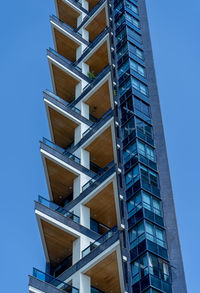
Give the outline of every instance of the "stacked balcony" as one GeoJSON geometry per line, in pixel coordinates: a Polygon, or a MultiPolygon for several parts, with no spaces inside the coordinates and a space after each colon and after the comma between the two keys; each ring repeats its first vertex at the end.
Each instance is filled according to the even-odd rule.
{"type": "Polygon", "coordinates": [[[29,292],[62,292],[85,293],[124,292],[123,253],[120,245],[121,231],[121,217],[119,209],[118,173],[116,143],[116,129],[114,114],[114,97],[111,62],[111,50],[108,1],[94,1],[56,0],[56,16],[51,16],[50,20],[54,43],[54,49],[47,49],[47,54],[53,90],[47,90],[43,93],[50,133],[50,138],[43,138],[40,142],[40,150],[48,189],[49,199],[40,195],[35,203],[35,211],[40,233],[46,261],[46,270],[39,270],[34,267],[33,274],[29,280],[29,292]]]}

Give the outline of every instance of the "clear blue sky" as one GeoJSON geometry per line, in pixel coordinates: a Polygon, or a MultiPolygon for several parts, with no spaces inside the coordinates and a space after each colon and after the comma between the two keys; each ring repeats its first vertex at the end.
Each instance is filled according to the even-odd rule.
{"type": "MultiPolygon", "coordinates": [[[[32,265],[44,271],[44,257],[35,216],[33,202],[39,194],[47,196],[47,191],[39,149],[39,139],[43,136],[49,137],[47,122],[42,96],[42,89],[51,88],[50,78],[45,49],[52,45],[52,39],[48,15],[55,12],[53,0],[22,0],[20,1],[2,1],[1,6],[0,30],[1,40],[0,78],[1,90],[1,113],[0,117],[1,135],[1,211],[0,215],[1,231],[0,251],[1,257],[0,275],[1,283],[1,292],[6,293],[17,292],[15,293],[28,292],[28,276],[32,271],[32,265]]],[[[199,191],[200,173],[198,148],[200,143],[199,131],[200,119],[199,111],[200,105],[199,83],[200,25],[199,20],[200,0],[167,0],[147,0],[155,62],[170,164],[180,234],[188,288],[188,293],[199,293],[199,247],[200,239],[199,226],[200,200],[199,191]]]]}

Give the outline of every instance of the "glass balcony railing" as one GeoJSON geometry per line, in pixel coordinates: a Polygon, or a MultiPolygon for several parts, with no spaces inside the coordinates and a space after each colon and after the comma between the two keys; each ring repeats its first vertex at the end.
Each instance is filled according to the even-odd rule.
{"type": "Polygon", "coordinates": [[[80,61],[84,59],[85,55],[86,57],[88,53],[102,40],[109,31],[109,29],[107,26],[91,43],[84,49],[82,55],[80,57],[75,63],[76,64],[80,63],[80,61]]]}
{"type": "Polygon", "coordinates": [[[56,278],[45,273],[35,268],[33,270],[33,277],[34,277],[44,282],[48,283],[53,286],[59,289],[65,291],[63,292],[74,293],[79,293],[79,289],[78,289],[67,283],[61,281],[56,278]]]}
{"type": "Polygon", "coordinates": [[[114,235],[117,231],[117,226],[115,226],[106,233],[103,235],[97,240],[90,245],[82,251],[82,257],[86,256],[88,254],[105,241],[114,235]]]}
{"type": "Polygon", "coordinates": [[[83,88],[83,91],[79,97],[75,99],[72,103],[72,105],[74,105],[81,101],[81,99],[85,97],[90,91],[92,89],[105,77],[107,73],[111,71],[111,69],[110,65],[108,65],[103,69],[102,70],[102,71],[96,75],[94,79],[83,88]]]}
{"type": "Polygon", "coordinates": [[[61,154],[66,156],[75,162],[80,164],[80,158],[79,158],[76,156],[67,151],[54,143],[49,140],[45,138],[43,138],[42,142],[44,143],[53,149],[57,151],[61,154]]]}
{"type": "Polygon", "coordinates": [[[91,287],[91,293],[105,293],[105,292],[98,289],[94,287],[91,287]]]}
{"type": "Polygon", "coordinates": [[[49,96],[63,105],[67,108],[68,108],[81,115],[81,110],[75,107],[70,103],[65,100],[64,100],[58,96],[51,92],[47,90],[45,92],[44,90],[44,95],[48,95],[49,96]]]}
{"type": "Polygon", "coordinates": [[[97,186],[100,184],[107,178],[109,172],[109,174],[110,174],[109,170],[113,170],[114,165],[115,167],[114,161],[113,161],[109,163],[106,167],[102,169],[102,173],[100,175],[98,174],[91,179],[84,185],[83,184],[82,190],[84,191],[92,185],[97,186]]]}
{"type": "Polygon", "coordinates": [[[72,220],[77,223],[80,223],[80,217],[79,217],[76,215],[70,212],[58,205],[53,202],[46,199],[41,196],[38,196],[38,202],[51,209],[67,218],[71,219],[72,220]]]}
{"type": "Polygon", "coordinates": [[[97,129],[98,129],[103,125],[101,124],[105,124],[106,121],[104,121],[105,119],[107,120],[112,117],[113,116],[113,112],[111,108],[103,114],[100,119],[99,119],[88,128],[83,134],[83,136],[84,136],[91,131],[93,131],[93,133],[97,131],[97,129]],[[106,119],[107,117],[108,119],[106,119]],[[105,123],[102,123],[103,122],[105,123]]]}
{"type": "Polygon", "coordinates": [[[82,26],[89,20],[87,19],[90,19],[92,15],[96,12],[103,3],[107,1],[105,0],[100,0],[90,11],[84,18],[80,25],[79,26],[76,30],[79,31],[82,26]]]}
{"type": "Polygon", "coordinates": [[[82,73],[82,69],[78,66],[76,65],[68,59],[59,54],[58,52],[51,48],[50,47],[47,51],[47,52],[52,54],[64,62],[67,66],[67,67],[71,67],[71,68],[76,70],[80,72],[81,73],[82,73]]]}

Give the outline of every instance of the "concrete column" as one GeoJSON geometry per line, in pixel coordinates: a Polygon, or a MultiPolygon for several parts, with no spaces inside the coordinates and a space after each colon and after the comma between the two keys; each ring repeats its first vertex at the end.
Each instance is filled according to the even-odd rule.
{"type": "Polygon", "coordinates": [[[73,265],[79,261],[82,257],[82,251],[90,245],[90,242],[88,237],[83,235],[80,236],[80,237],[73,242],[73,248],[72,259],[72,263],[73,265]]]}
{"type": "Polygon", "coordinates": [[[79,288],[79,292],[82,293],[90,293],[91,291],[91,278],[82,273],[78,273],[74,274],[72,279],[72,283],[74,287],[79,288]]]}

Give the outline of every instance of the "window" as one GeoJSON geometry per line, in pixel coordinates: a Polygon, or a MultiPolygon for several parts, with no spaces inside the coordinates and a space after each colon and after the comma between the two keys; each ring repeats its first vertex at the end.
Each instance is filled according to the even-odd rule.
{"type": "Polygon", "coordinates": [[[145,221],[145,225],[146,235],[147,239],[157,244],[162,247],[166,248],[165,235],[165,233],[163,229],[161,229],[157,226],[147,221],[145,221]]]}
{"type": "Polygon", "coordinates": [[[136,166],[130,171],[125,175],[126,187],[127,189],[135,183],[139,178],[139,170],[138,165],[136,166]]]}
{"type": "Polygon", "coordinates": [[[154,186],[158,187],[158,175],[154,172],[147,168],[141,165],[140,164],[140,168],[142,180],[154,186]]]}
{"type": "Polygon", "coordinates": [[[129,50],[127,49],[128,47],[126,43],[117,53],[117,56],[118,62],[122,56],[123,57],[127,52],[129,50]]]}
{"type": "Polygon", "coordinates": [[[129,217],[130,217],[136,212],[140,209],[141,209],[142,205],[141,202],[142,204],[142,196],[141,192],[138,192],[135,196],[128,200],[130,201],[127,202],[127,206],[129,217]]]}
{"type": "Polygon", "coordinates": [[[138,210],[142,208],[142,204],[144,208],[158,215],[158,216],[162,216],[162,209],[160,200],[157,199],[153,196],[143,191],[138,192],[138,193],[128,200],[127,204],[128,216],[129,218],[135,214],[138,210]]]}
{"type": "Polygon", "coordinates": [[[137,154],[137,150],[136,143],[135,141],[134,143],[130,144],[123,152],[124,163],[128,162],[129,160],[137,154]]]}
{"type": "Polygon", "coordinates": [[[143,241],[145,237],[144,232],[145,232],[144,225],[144,221],[141,222],[129,231],[129,237],[131,248],[131,249],[138,245],[141,241],[143,241]],[[143,235],[143,238],[142,236],[140,240],[140,236],[142,235],[143,235]]]}
{"type": "Polygon", "coordinates": [[[117,44],[126,38],[127,34],[126,36],[126,29],[124,29],[117,35],[116,40],[116,44],[117,44]]]}
{"type": "Polygon", "coordinates": [[[129,46],[130,52],[137,56],[139,58],[143,60],[144,59],[143,52],[143,51],[136,47],[136,46],[129,42],[129,46]]]}
{"type": "Polygon", "coordinates": [[[165,235],[165,231],[157,226],[158,225],[153,224],[146,220],[144,220],[132,228],[129,232],[129,237],[131,248],[132,249],[133,248],[143,241],[145,238],[158,245],[164,248],[166,248],[165,235]]]}
{"type": "Polygon", "coordinates": [[[134,118],[131,118],[122,128],[122,133],[123,139],[125,138],[134,131],[135,127],[134,118]]]}
{"type": "Polygon", "coordinates": [[[150,123],[151,123],[151,118],[150,120],[151,115],[150,113],[150,109],[149,105],[148,105],[142,101],[135,97],[134,100],[134,106],[136,115],[142,116],[140,117],[145,120],[150,123]]]}
{"type": "Polygon", "coordinates": [[[151,211],[160,216],[162,216],[161,204],[160,200],[157,199],[147,193],[143,191],[142,192],[142,197],[144,205],[144,209],[145,208],[151,211]]]}
{"type": "Polygon", "coordinates": [[[118,73],[118,74],[120,78],[125,72],[126,74],[126,72],[129,68],[129,64],[128,60],[119,68],[118,73]]]}
{"type": "Polygon", "coordinates": [[[135,26],[135,27],[140,28],[140,24],[138,20],[131,15],[127,13],[126,16],[126,20],[135,26]]]}
{"type": "Polygon", "coordinates": [[[155,153],[154,149],[144,143],[143,143],[140,141],[138,141],[137,144],[138,149],[138,153],[142,155],[150,160],[154,162],[156,161],[155,158],[155,153]]]}
{"type": "Polygon", "coordinates": [[[138,118],[136,118],[136,128],[146,136],[152,138],[152,127],[143,121],[138,118]]]}
{"type": "Polygon", "coordinates": [[[137,6],[130,2],[126,1],[126,7],[128,8],[136,14],[138,15],[138,10],[137,6]]]}
{"type": "Polygon", "coordinates": [[[134,31],[134,30],[127,26],[127,30],[128,40],[133,42],[133,44],[136,40],[138,43],[142,43],[142,39],[141,35],[134,31]]]}
{"type": "Polygon", "coordinates": [[[169,268],[168,263],[167,263],[159,258],[151,254],[148,255],[149,270],[151,274],[157,276],[159,278],[160,278],[165,281],[169,281],[169,268]]]}
{"type": "Polygon", "coordinates": [[[133,88],[137,90],[146,96],[148,96],[148,90],[146,85],[145,85],[141,82],[133,77],[131,79],[133,88]]]}
{"type": "Polygon", "coordinates": [[[130,65],[131,69],[135,71],[139,74],[144,77],[145,75],[145,71],[144,67],[143,67],[136,62],[134,60],[130,59],[130,65]]]}
{"type": "Polygon", "coordinates": [[[148,260],[147,255],[144,255],[134,262],[131,265],[132,276],[133,284],[137,282],[142,278],[148,274],[148,260]]]}
{"type": "MultiPolygon", "coordinates": [[[[146,275],[151,274],[157,277],[158,278],[168,282],[170,281],[169,268],[169,264],[158,257],[157,257],[149,253],[147,253],[141,257],[131,264],[132,276],[133,284],[137,282],[146,275]]],[[[160,285],[158,285],[158,288],[160,288],[160,285]]]]}
{"type": "Polygon", "coordinates": [[[117,21],[115,22],[116,28],[116,29],[122,25],[124,22],[125,24],[125,16],[123,13],[123,15],[119,17],[117,21]]]}
{"type": "Polygon", "coordinates": [[[122,86],[120,86],[120,97],[123,96],[126,92],[128,90],[131,88],[131,79],[128,79],[125,83],[124,82],[122,86]]]}
{"type": "Polygon", "coordinates": [[[134,112],[133,111],[133,103],[132,96],[130,97],[125,101],[121,107],[122,120],[122,124],[123,123],[133,116],[134,112]]]}
{"type": "Polygon", "coordinates": [[[120,12],[122,11],[123,5],[121,1],[114,9],[114,15],[116,15],[120,12]]]}

